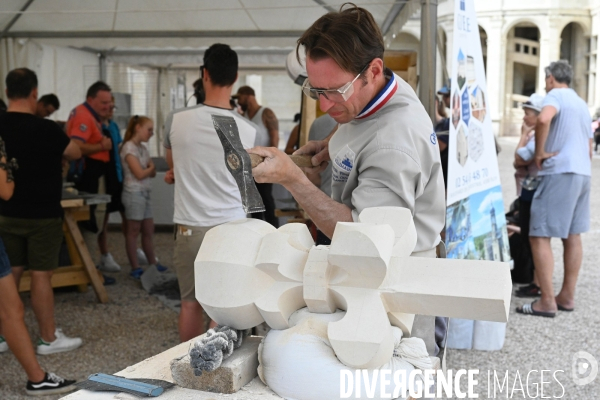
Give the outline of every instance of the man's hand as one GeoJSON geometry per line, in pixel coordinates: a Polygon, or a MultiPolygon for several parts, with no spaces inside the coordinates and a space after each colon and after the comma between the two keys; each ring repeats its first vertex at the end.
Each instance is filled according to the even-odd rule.
{"type": "Polygon", "coordinates": [[[266,158],[262,162],[252,170],[254,178],[258,183],[277,183],[285,186],[301,179],[305,177],[300,168],[294,163],[288,155],[274,147],[256,147],[246,150],[251,154],[256,154],[266,158]]]}
{"type": "Polygon", "coordinates": [[[306,144],[297,150],[292,154],[297,155],[309,155],[313,156],[311,160],[313,167],[311,168],[306,167],[301,169],[308,175],[312,175],[317,174],[321,172],[327,167],[327,163],[330,161],[328,145],[328,140],[323,140],[321,141],[311,141],[306,144]]]}
{"type": "Polygon", "coordinates": [[[542,165],[545,160],[555,156],[560,152],[548,153],[543,150],[538,153],[535,154],[535,163],[537,167],[541,170],[542,169],[542,165]]]}
{"type": "Polygon", "coordinates": [[[164,177],[164,181],[168,184],[174,184],[175,182],[174,170],[172,169],[171,169],[167,171],[164,177]]]}
{"type": "Polygon", "coordinates": [[[112,148],[112,141],[110,138],[103,136],[100,143],[103,150],[111,150],[112,148]]]}

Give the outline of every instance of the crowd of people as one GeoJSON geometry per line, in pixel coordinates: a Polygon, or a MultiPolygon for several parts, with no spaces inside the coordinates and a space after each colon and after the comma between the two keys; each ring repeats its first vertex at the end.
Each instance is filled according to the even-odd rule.
{"type": "MultiPolygon", "coordinates": [[[[149,178],[157,173],[144,143],[153,135],[153,121],[146,117],[131,117],[124,139],[112,118],[114,103],[110,87],[103,82],[95,82],[88,90],[85,102],[73,109],[66,124],[60,124],[45,118],[61,107],[58,99],[53,93],[39,97],[37,75],[27,68],[18,68],[8,73],[6,80],[8,107],[0,116],[0,269],[0,352],[12,350],[28,375],[27,393],[31,395],[60,393],[73,389],[74,382],[43,371],[38,363],[24,323],[23,305],[17,293],[23,273],[27,268],[31,277],[31,305],[39,327],[40,336],[35,351],[39,356],[74,350],[82,345],[82,339],[65,335],[57,326],[54,316],[54,297],[51,281],[52,274],[59,266],[59,254],[64,241],[62,198],[65,178],[73,183],[76,189],[87,194],[106,193],[111,194],[111,200],[102,211],[90,206],[90,219],[79,226],[100,248],[99,270],[115,272],[121,269],[108,251],[107,240],[108,215],[112,212],[121,212],[127,252],[132,267],[131,276],[139,279],[143,272],[139,265],[137,238],[141,231],[143,256],[149,267],[162,272],[167,269],[159,263],[154,253],[152,239],[154,230],[149,199],[149,178]]],[[[115,283],[113,278],[105,277],[105,284],[115,283]]]]}
{"type": "Polygon", "coordinates": [[[0,114],[0,131],[2,159],[0,181],[3,190],[0,204],[0,288],[0,352],[11,350],[25,370],[28,378],[26,389],[28,394],[58,393],[72,389],[73,380],[67,380],[43,370],[37,361],[24,320],[24,309],[17,290],[25,267],[31,272],[31,305],[39,327],[40,338],[36,350],[37,354],[44,355],[73,350],[82,344],[82,339],[66,337],[56,325],[54,314],[54,296],[51,284],[52,271],[58,267],[59,253],[63,237],[61,200],[63,183],[62,170],[63,160],[78,160],[82,154],[80,147],[54,122],[36,115],[38,108],[38,82],[34,72],[25,68],[12,70],[6,77],[6,93],[9,101],[7,111],[0,114]]]}
{"type": "MultiPolygon", "coordinates": [[[[261,218],[278,227],[272,190],[274,182],[286,188],[318,227],[317,244],[328,244],[337,223],[356,221],[361,211],[367,207],[396,206],[411,210],[418,236],[413,256],[436,257],[445,223],[444,157],[447,153],[449,122],[444,110],[450,103],[450,87],[442,88],[438,122],[439,146],[429,138],[435,126],[412,88],[383,64],[384,42],[371,13],[356,6],[320,17],[297,41],[305,49],[307,78],[302,87],[304,94],[318,101],[324,115],[316,119],[310,129],[309,143],[299,148],[290,142],[288,151],[312,156],[313,168],[298,168],[278,146],[278,121],[273,111],[259,104],[253,88],[244,85],[231,95],[238,76],[238,56],[227,44],[214,44],[205,51],[199,79],[194,85],[197,106],[171,111],[164,126],[164,144],[168,169],[163,180],[174,185],[174,233],[173,268],[177,276],[181,298],[179,333],[182,342],[202,334],[204,327],[203,311],[195,296],[194,262],[206,233],[215,226],[246,217],[237,185],[223,162],[223,147],[214,130],[211,114],[234,117],[243,146],[266,160],[252,171],[267,210],[261,218]]],[[[109,194],[112,200],[104,208],[91,206],[90,220],[81,224],[88,242],[97,242],[100,252],[99,269],[107,273],[122,270],[109,251],[107,239],[108,214],[119,211],[131,278],[140,279],[143,263],[164,273],[153,248],[154,227],[151,204],[151,180],[158,172],[145,144],[152,138],[155,125],[151,118],[139,115],[131,116],[123,137],[112,118],[115,102],[108,84],[98,81],[89,87],[84,102],[72,110],[64,128],[45,118],[61,107],[55,95],[38,96],[36,74],[24,67],[11,71],[6,78],[8,110],[0,115],[0,312],[0,352],[11,349],[28,374],[27,393],[53,393],[71,389],[74,382],[43,371],[37,361],[23,319],[23,308],[17,289],[25,267],[31,272],[31,303],[41,332],[36,354],[41,355],[73,350],[82,345],[82,339],[68,337],[55,325],[51,273],[58,268],[58,256],[63,239],[61,202],[64,160],[69,161],[67,178],[79,192],[109,194]],[[142,250],[136,248],[140,235],[142,250]]],[[[533,95],[525,105],[524,127],[515,157],[520,189],[522,233],[529,236],[536,280],[518,292],[541,295],[541,301],[518,308],[521,313],[551,317],[559,310],[573,311],[575,285],[581,260],[581,234],[589,228],[589,206],[591,133],[587,107],[568,86],[573,74],[568,65],[559,61],[546,68],[547,97],[533,95]],[[562,291],[555,297],[552,291],[552,266],[551,237],[562,237],[565,249],[565,278],[562,291]]],[[[445,319],[415,319],[415,325],[439,347],[443,346],[445,319]]]]}

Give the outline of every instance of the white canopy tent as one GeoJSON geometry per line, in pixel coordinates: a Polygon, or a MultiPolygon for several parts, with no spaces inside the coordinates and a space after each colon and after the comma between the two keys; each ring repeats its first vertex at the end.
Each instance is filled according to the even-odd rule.
{"type": "MultiPolygon", "coordinates": [[[[3,0],[0,4],[0,75],[4,77],[9,70],[23,66],[36,70],[40,81],[40,94],[54,92],[61,98],[61,108],[54,118],[64,120],[72,108],[83,100],[87,86],[99,79],[104,79],[118,92],[129,93],[132,97],[132,113],[147,114],[156,119],[159,134],[163,119],[171,109],[185,104],[188,89],[197,77],[204,50],[215,42],[227,43],[238,52],[240,60],[240,75],[245,77],[245,83],[266,74],[277,76],[270,85],[280,88],[276,91],[296,90],[289,109],[299,110],[299,89],[285,79],[285,56],[295,48],[297,37],[318,18],[326,12],[337,10],[343,2],[339,0],[144,0],[3,0]]],[[[370,11],[386,36],[387,44],[423,3],[435,11],[438,0],[359,0],[356,4],[370,11]]],[[[280,108],[280,119],[289,125],[294,113],[280,108]]],[[[435,33],[429,44],[435,52],[435,33]]],[[[152,147],[161,152],[156,141],[152,147]]],[[[0,86],[4,94],[3,79],[0,86]]]]}

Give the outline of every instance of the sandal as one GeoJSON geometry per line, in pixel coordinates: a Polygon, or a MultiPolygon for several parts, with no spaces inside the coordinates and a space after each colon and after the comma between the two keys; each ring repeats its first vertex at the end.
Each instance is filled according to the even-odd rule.
{"type": "Polygon", "coordinates": [[[524,298],[538,297],[541,296],[541,292],[540,287],[533,283],[530,284],[522,287],[518,289],[517,290],[515,294],[517,297],[524,298]]]}
{"type": "Polygon", "coordinates": [[[525,304],[521,307],[517,307],[516,310],[517,313],[528,315],[545,317],[550,318],[554,318],[556,314],[555,312],[549,312],[537,311],[533,309],[533,304],[536,302],[532,302],[532,303],[525,304]]]}
{"type": "Polygon", "coordinates": [[[574,311],[574,308],[567,308],[557,303],[557,306],[558,310],[567,312],[571,312],[574,311]]]}

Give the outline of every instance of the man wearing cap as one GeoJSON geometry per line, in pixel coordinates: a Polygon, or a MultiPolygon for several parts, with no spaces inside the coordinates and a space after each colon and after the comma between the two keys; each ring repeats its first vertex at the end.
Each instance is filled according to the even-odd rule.
{"type": "Polygon", "coordinates": [[[586,103],[569,87],[573,74],[572,69],[566,61],[556,61],[545,68],[547,93],[535,127],[535,162],[540,171],[541,180],[532,201],[530,229],[530,241],[538,280],[541,290],[541,300],[517,308],[517,312],[529,315],[548,317],[554,317],[557,311],[573,311],[575,290],[583,253],[580,234],[589,230],[590,218],[591,163],[593,140],[591,128],[591,119],[586,103]],[[551,243],[552,236],[562,238],[564,249],[564,278],[561,290],[555,298],[552,279],[554,264],[551,243]]]}
{"type": "MultiPolygon", "coordinates": [[[[271,109],[260,106],[256,100],[254,88],[248,86],[241,86],[238,90],[236,95],[232,96],[238,103],[244,113],[243,116],[256,124],[258,128],[255,142],[255,146],[270,147],[278,148],[279,136],[278,120],[274,113],[271,109]]],[[[275,227],[279,226],[278,220],[275,216],[275,202],[272,193],[272,183],[258,183],[257,188],[262,198],[265,208],[264,219],[275,227]]]]}
{"type": "Polygon", "coordinates": [[[450,108],[450,92],[451,82],[452,81],[448,80],[448,83],[438,90],[437,94],[442,96],[443,103],[446,108],[450,108]]]}
{"type": "MultiPolygon", "coordinates": [[[[298,150],[295,154],[311,154],[314,170],[321,171],[330,160],[332,164],[332,192],[331,199],[310,182],[303,172],[284,153],[272,148],[256,147],[248,151],[267,158],[252,171],[257,182],[277,182],[287,188],[321,231],[328,237],[332,236],[337,222],[356,222],[362,210],[369,207],[391,206],[408,208],[412,212],[417,233],[417,240],[413,256],[436,257],[436,250],[445,221],[445,205],[443,179],[437,140],[431,120],[412,88],[383,64],[384,45],[381,33],[371,14],[363,8],[351,6],[338,12],[331,12],[318,19],[297,42],[306,48],[306,69],[308,77],[303,86],[304,93],[320,101],[321,110],[327,113],[340,125],[337,131],[324,140],[309,143],[298,150]]],[[[441,344],[440,335],[436,334],[437,344],[441,344]]]]}
{"type": "Polygon", "coordinates": [[[515,151],[515,158],[514,165],[516,170],[515,175],[517,186],[517,194],[519,198],[519,225],[521,230],[522,246],[525,255],[520,259],[532,264],[519,265],[515,263],[515,267],[512,272],[514,281],[525,283],[529,280],[529,284],[518,289],[516,293],[516,297],[535,297],[539,295],[540,290],[536,279],[530,280],[531,274],[529,266],[533,264],[529,239],[530,215],[533,196],[539,183],[538,169],[534,162],[535,148],[535,128],[538,116],[541,111],[544,98],[538,94],[532,94],[522,106],[524,114],[520,140],[515,151]]]}
{"type": "MultiPolygon", "coordinates": [[[[437,106],[436,107],[439,117],[435,126],[435,132],[445,132],[449,131],[449,125],[450,121],[446,114],[445,109],[450,107],[450,80],[448,83],[438,90],[437,94],[442,96],[442,102],[436,102],[437,106]]],[[[447,139],[445,143],[447,146],[447,139]]]]}

